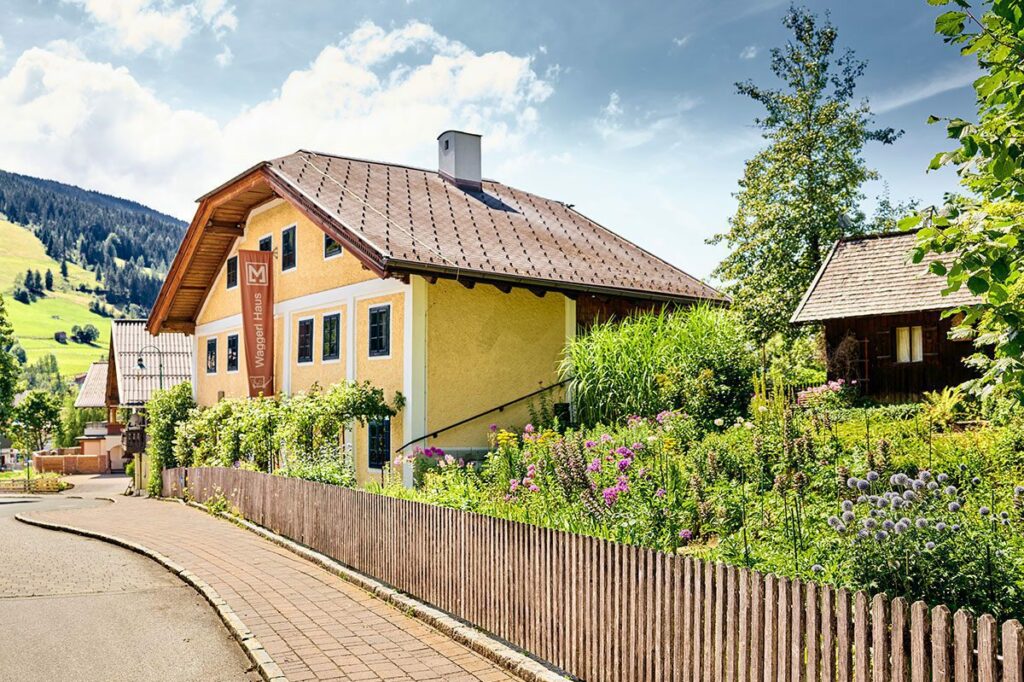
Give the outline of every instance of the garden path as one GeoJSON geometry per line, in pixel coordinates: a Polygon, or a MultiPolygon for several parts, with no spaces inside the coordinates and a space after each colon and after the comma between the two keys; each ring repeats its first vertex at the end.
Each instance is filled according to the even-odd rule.
{"type": "Polygon", "coordinates": [[[215,590],[254,635],[288,680],[441,680],[490,681],[515,679],[509,673],[443,634],[329,572],[252,533],[206,513],[178,504],[138,498],[120,498],[116,504],[90,509],[63,510],[30,515],[35,518],[110,535],[145,546],[190,571],[215,590]]]}

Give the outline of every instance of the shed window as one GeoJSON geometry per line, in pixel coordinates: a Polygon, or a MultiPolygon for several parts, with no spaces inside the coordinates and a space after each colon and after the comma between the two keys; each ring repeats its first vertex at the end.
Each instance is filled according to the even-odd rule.
{"type": "Polygon", "coordinates": [[[226,288],[229,289],[235,288],[238,284],[238,256],[233,256],[227,259],[226,268],[226,288]]]}
{"type": "Polygon", "coordinates": [[[217,372],[217,341],[216,337],[207,339],[206,352],[206,372],[209,374],[213,374],[217,372]]]}
{"type": "Polygon", "coordinates": [[[896,327],[897,362],[902,363],[915,363],[923,361],[923,331],[921,326],[913,326],[909,327],[896,327]]]}
{"type": "Polygon", "coordinates": [[[388,356],[390,352],[390,305],[371,307],[369,311],[369,356],[374,357],[388,356]]]}
{"type": "Polygon", "coordinates": [[[281,257],[282,267],[282,272],[296,268],[296,227],[292,226],[282,231],[282,253],[281,257]]]}
{"type": "Polygon", "coordinates": [[[341,244],[326,234],[324,234],[324,259],[328,259],[342,254],[342,248],[341,244]]]}
{"type": "Polygon", "coordinates": [[[226,370],[229,372],[234,372],[239,370],[239,338],[238,334],[232,334],[227,337],[227,359],[226,370]]]}
{"type": "Polygon", "coordinates": [[[298,363],[310,363],[313,359],[313,318],[308,318],[298,321],[298,330],[297,359],[298,363]]]}
{"type": "Polygon", "coordinates": [[[340,341],[339,337],[340,327],[340,314],[336,313],[323,316],[322,343],[322,360],[337,360],[340,356],[340,341]]]}
{"type": "Polygon", "coordinates": [[[375,469],[381,469],[389,460],[389,452],[391,448],[390,418],[379,419],[368,422],[368,467],[375,469]]]}
{"type": "Polygon", "coordinates": [[[269,235],[259,240],[259,251],[269,252],[273,250],[272,236],[269,235]]]}

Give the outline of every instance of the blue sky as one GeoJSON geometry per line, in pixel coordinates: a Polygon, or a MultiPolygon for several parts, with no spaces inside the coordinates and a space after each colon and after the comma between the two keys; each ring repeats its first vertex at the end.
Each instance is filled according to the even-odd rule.
{"type": "MultiPolygon", "coordinates": [[[[752,121],[760,112],[755,104],[735,94],[734,82],[748,78],[769,86],[768,50],[788,39],[780,20],[789,3],[775,0],[647,2],[466,2],[425,0],[292,2],[205,0],[6,0],[0,33],[0,168],[48,177],[138,200],[187,220],[195,197],[256,161],[304,147],[434,168],[436,134],[450,127],[483,133],[484,175],[575,205],[579,210],[696,275],[706,277],[723,255],[722,247],[707,246],[704,239],[725,228],[744,163],[762,144],[752,121]]],[[[868,148],[866,158],[888,184],[894,200],[914,197],[931,204],[957,185],[951,172],[924,173],[932,154],[949,146],[940,127],[925,124],[928,114],[971,116],[974,65],[932,34],[935,9],[922,0],[804,3],[818,13],[830,10],[842,42],[869,63],[858,92],[877,110],[877,124],[906,130],[896,146],[868,148]]],[[[866,186],[868,211],[883,184],[866,186]]]]}

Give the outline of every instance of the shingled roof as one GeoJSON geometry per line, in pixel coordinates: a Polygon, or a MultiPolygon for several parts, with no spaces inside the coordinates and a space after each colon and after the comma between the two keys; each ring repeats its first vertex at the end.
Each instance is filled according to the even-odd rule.
{"type": "Polygon", "coordinates": [[[415,274],[477,280],[511,286],[659,300],[728,302],[727,296],[577,212],[571,206],[485,179],[478,191],[449,182],[436,171],[302,150],[256,165],[200,198],[200,206],[154,308],[149,329],[177,328],[188,331],[215,274],[252,206],[275,196],[287,199],[381,277],[415,274]]]}
{"type": "Polygon", "coordinates": [[[168,389],[178,384],[191,380],[193,346],[188,337],[180,333],[165,333],[154,337],[146,330],[146,320],[121,319],[112,321],[110,348],[110,360],[114,365],[116,384],[116,403],[122,406],[140,406],[145,404],[159,388],[168,389]],[[139,367],[140,356],[143,366],[139,367]]]}
{"type": "Polygon", "coordinates": [[[851,238],[839,241],[833,247],[791,319],[792,323],[806,323],[837,319],[946,309],[973,302],[977,300],[965,287],[944,297],[945,280],[928,271],[929,259],[917,264],[911,262],[910,255],[915,243],[915,235],[912,231],[851,238]]]}
{"type": "Polygon", "coordinates": [[[77,408],[96,408],[105,406],[106,391],[108,378],[108,365],[106,361],[92,363],[87,371],[86,376],[73,405],[77,408]]]}

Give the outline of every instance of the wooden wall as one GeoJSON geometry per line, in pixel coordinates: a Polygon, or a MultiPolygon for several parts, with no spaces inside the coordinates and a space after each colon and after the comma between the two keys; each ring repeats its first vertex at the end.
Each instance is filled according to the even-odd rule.
{"type": "Polygon", "coordinates": [[[917,399],[924,392],[962,383],[973,377],[973,372],[962,363],[963,358],[973,353],[973,345],[968,341],[950,341],[947,335],[952,325],[950,318],[942,319],[939,311],[924,311],[914,313],[827,321],[825,325],[826,341],[830,356],[829,379],[844,378],[857,380],[864,394],[882,401],[898,402],[917,399]],[[923,363],[896,363],[896,327],[921,326],[923,331],[923,363]],[[834,357],[835,351],[849,334],[858,341],[859,362],[855,363],[853,376],[844,376],[844,368],[839,367],[834,357]]]}

